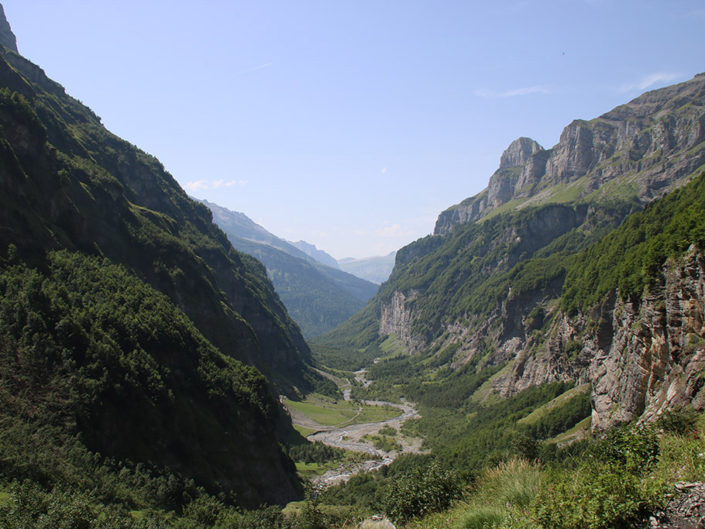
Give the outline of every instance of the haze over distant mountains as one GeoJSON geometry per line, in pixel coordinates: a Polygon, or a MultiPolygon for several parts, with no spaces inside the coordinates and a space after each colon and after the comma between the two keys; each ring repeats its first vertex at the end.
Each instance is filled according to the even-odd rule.
{"type": "Polygon", "coordinates": [[[380,284],[387,280],[392,271],[395,262],[396,250],[384,256],[377,256],[361,258],[352,258],[350,257],[337,260],[328,253],[305,241],[299,241],[292,244],[312,258],[328,266],[342,270],[348,273],[376,284],[380,284]]]}
{"type": "Polygon", "coordinates": [[[338,264],[342,270],[375,283],[380,284],[387,280],[391,273],[395,263],[396,251],[394,251],[385,256],[380,256],[357,259],[355,258],[345,258],[338,261],[338,264]]]}
{"type": "Polygon", "coordinates": [[[264,264],[277,292],[292,318],[298,323],[305,337],[317,336],[332,329],[360,310],[377,291],[377,285],[338,269],[335,259],[307,242],[290,243],[272,234],[242,213],[234,212],[210,202],[202,201],[213,213],[213,220],[226,234],[235,248],[257,258],[264,264]],[[333,263],[334,267],[324,263],[333,263]]]}

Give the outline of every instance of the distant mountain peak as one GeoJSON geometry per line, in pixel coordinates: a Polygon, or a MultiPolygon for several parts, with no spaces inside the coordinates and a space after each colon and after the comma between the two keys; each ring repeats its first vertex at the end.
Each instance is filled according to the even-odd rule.
{"type": "Polygon", "coordinates": [[[18,53],[18,50],[16,42],[16,38],[6,17],[2,4],[0,4],[0,44],[13,51],[18,53]]]}
{"type": "Polygon", "coordinates": [[[543,147],[534,140],[526,137],[520,137],[512,142],[506,150],[502,153],[500,160],[500,169],[505,169],[522,166],[527,162],[530,157],[540,151],[544,150],[543,147]]]}
{"type": "Polygon", "coordinates": [[[301,240],[296,242],[292,242],[290,243],[313,259],[325,265],[335,269],[339,269],[338,261],[325,251],[318,248],[313,244],[301,240]]]}

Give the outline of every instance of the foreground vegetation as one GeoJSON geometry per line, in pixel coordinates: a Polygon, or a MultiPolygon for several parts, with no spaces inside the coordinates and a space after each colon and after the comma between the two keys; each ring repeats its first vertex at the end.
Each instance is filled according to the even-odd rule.
{"type": "Polygon", "coordinates": [[[652,512],[664,506],[666,495],[675,493],[674,483],[681,481],[702,481],[705,476],[705,442],[697,434],[705,425],[705,417],[696,418],[691,409],[667,414],[654,426],[629,425],[609,433],[603,438],[583,442],[580,457],[571,457],[560,464],[523,460],[511,460],[484,471],[468,489],[463,499],[447,511],[418,519],[408,526],[414,529],[523,529],[534,528],[557,529],[593,529],[626,528],[644,520],[652,512]]]}

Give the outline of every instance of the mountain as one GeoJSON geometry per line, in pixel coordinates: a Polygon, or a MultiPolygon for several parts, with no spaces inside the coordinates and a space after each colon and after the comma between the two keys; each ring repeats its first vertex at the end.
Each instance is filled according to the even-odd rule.
{"type": "Polygon", "coordinates": [[[396,252],[392,252],[385,256],[370,257],[361,259],[349,258],[341,259],[338,263],[341,269],[349,273],[375,283],[380,284],[387,280],[393,269],[395,261],[396,252]]]}
{"type": "Polygon", "coordinates": [[[377,291],[377,286],[369,282],[337,269],[326,266],[292,244],[277,237],[255,223],[244,214],[232,211],[212,203],[203,201],[213,213],[214,222],[223,230],[235,248],[256,258],[263,263],[278,295],[292,317],[298,323],[305,337],[313,337],[327,332],[360,310],[377,291]]]}
{"type": "Polygon", "coordinates": [[[0,4],[0,45],[16,53],[18,53],[16,38],[4,13],[4,9],[0,4]]]}
{"type": "Polygon", "coordinates": [[[679,185],[683,178],[693,174],[705,161],[705,148],[703,144],[703,115],[702,106],[705,77],[705,72],[684,83],[649,92],[591,121],[575,120],[564,129],[557,145],[547,151],[530,138],[520,138],[514,141],[502,155],[499,168],[491,177],[487,189],[441,213],[435,227],[435,234],[447,234],[454,226],[513,209],[545,204],[624,198],[646,203],[679,185]]]}
{"type": "Polygon", "coordinates": [[[93,112],[68,95],[38,67],[16,53],[6,19],[0,25],[0,173],[0,391],[2,431],[3,482],[29,479],[41,487],[93,491],[105,502],[115,501],[145,508],[178,508],[201,493],[219,494],[229,502],[247,506],[285,502],[302,494],[294,466],[279,443],[294,432],[274,390],[289,393],[310,388],[317,376],[309,369],[310,350],[275,292],[261,263],[234,250],[206,207],[191,200],[156,159],[107,131],[93,112]]]}
{"type": "Polygon", "coordinates": [[[335,269],[339,269],[339,265],[335,258],[334,258],[326,252],[317,248],[316,246],[306,242],[307,241],[300,240],[300,241],[291,243],[296,247],[308,255],[308,256],[325,265],[335,269]]]}
{"type": "Polygon", "coordinates": [[[325,362],[351,368],[368,364],[376,357],[389,358],[375,366],[373,376],[387,373],[383,388],[404,382],[408,396],[437,409],[433,413],[443,416],[446,408],[468,410],[469,402],[495,402],[495,398],[509,398],[529,388],[560,382],[591,385],[592,425],[598,430],[639,417],[648,418],[690,402],[701,408],[698,382],[705,335],[701,314],[705,296],[702,289],[702,201],[705,160],[705,74],[692,80],[645,94],[593,120],[572,122],[563,132],[557,145],[547,150],[526,137],[514,141],[504,153],[487,189],[440,214],[434,233],[398,251],[394,272],[366,308],[332,332],[316,340],[316,353],[325,362]]]}

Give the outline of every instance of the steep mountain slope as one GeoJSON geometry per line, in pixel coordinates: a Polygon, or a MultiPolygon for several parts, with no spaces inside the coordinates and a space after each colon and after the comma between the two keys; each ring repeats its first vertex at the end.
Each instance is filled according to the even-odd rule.
{"type": "Polygon", "coordinates": [[[339,265],[342,270],[375,283],[380,284],[387,280],[393,269],[395,261],[396,252],[392,252],[385,256],[381,256],[357,259],[351,258],[347,258],[339,260],[339,265]]]}
{"type": "MultiPolygon", "coordinates": [[[[74,457],[84,446],[95,453],[92,464],[107,456],[127,465],[143,463],[174,480],[174,493],[189,479],[213,493],[226,493],[239,504],[255,507],[264,502],[283,502],[300,492],[292,465],[280,448],[274,433],[284,419],[277,401],[270,393],[266,379],[256,370],[222,354],[198,332],[189,319],[164,296],[142,282],[122,267],[74,252],[51,252],[38,269],[16,263],[16,254],[0,268],[0,391],[3,464],[1,478],[30,479],[51,485],[58,482],[80,488],[80,475],[92,472],[90,466],[74,457]]],[[[149,505],[174,508],[187,499],[154,497],[141,499],[149,505]]],[[[104,493],[104,487],[97,483],[92,486],[104,493]]]]}
{"type": "Polygon", "coordinates": [[[273,235],[241,213],[231,211],[212,203],[203,201],[213,212],[215,223],[224,231],[235,248],[260,260],[265,266],[276,291],[293,319],[299,324],[305,337],[313,337],[327,332],[360,310],[377,291],[376,285],[337,269],[324,265],[289,243],[273,235]]]}
{"type": "MultiPolygon", "coordinates": [[[[189,199],[157,160],[106,131],[94,113],[69,96],[38,67],[5,46],[0,52],[0,247],[2,279],[2,371],[3,432],[16,440],[3,438],[4,445],[19,448],[16,468],[3,476],[37,479],[50,486],[55,476],[39,462],[53,451],[42,447],[80,445],[95,453],[95,465],[107,456],[180,476],[217,493],[238,495],[235,501],[247,505],[287,501],[301,492],[293,468],[274,435],[292,432],[268,381],[251,364],[270,376],[282,391],[305,389],[316,375],[308,369],[309,349],[274,291],[260,263],[234,250],[224,234],[212,224],[209,209],[189,199]],[[44,440],[21,444],[23,425],[44,440]],[[38,479],[34,471],[53,476],[38,479]],[[39,468],[26,467],[33,460],[39,468]]],[[[74,476],[92,472],[81,462],[74,476]]],[[[72,467],[68,455],[56,468],[72,467]]]]}
{"type": "Polygon", "coordinates": [[[292,242],[292,244],[307,255],[320,263],[335,269],[339,269],[338,262],[331,255],[324,251],[319,249],[314,245],[302,240],[296,242],[292,242]]]}
{"type": "Polygon", "coordinates": [[[6,52],[0,62],[0,81],[5,88],[1,118],[5,133],[2,207],[0,245],[15,244],[24,255],[38,254],[49,248],[64,247],[105,256],[124,265],[168,296],[194,321],[204,335],[225,353],[266,370],[269,375],[282,381],[287,377],[300,378],[309,353],[305,342],[277,299],[258,262],[234,251],[223,234],[212,223],[208,209],[190,200],[158,161],[107,132],[93,113],[68,96],[37,67],[14,53],[6,52]]]}
{"type": "Polygon", "coordinates": [[[637,197],[643,204],[678,186],[682,178],[689,176],[705,163],[705,112],[702,107],[705,96],[705,72],[684,83],[649,92],[591,121],[577,120],[564,129],[558,144],[548,151],[529,138],[520,138],[511,144],[502,156],[499,169],[492,175],[488,187],[482,192],[441,213],[435,228],[435,234],[448,233],[455,225],[479,219],[489,214],[540,204],[597,199],[601,197],[620,198],[637,197]]]}
{"type": "MultiPolygon", "coordinates": [[[[508,397],[532,385],[556,381],[593,382],[594,425],[602,427],[640,414],[645,406],[628,405],[616,397],[626,395],[629,384],[615,371],[599,374],[599,380],[618,379],[624,383],[600,391],[596,369],[589,371],[592,356],[582,353],[582,339],[594,317],[577,323],[558,309],[567,275],[578,262],[597,259],[599,254],[581,254],[651,200],[690,181],[705,163],[705,76],[701,75],[686,83],[650,92],[590,122],[574,122],[565,129],[557,146],[547,151],[525,137],[510,144],[486,190],[441,214],[434,234],[399,250],[394,271],[373,301],[360,313],[318,342],[320,355],[337,362],[347,351],[364,363],[390,352],[411,354],[413,378],[422,384],[423,391],[450,391],[450,376],[456,388],[469,388],[455,405],[468,398],[485,399],[492,393],[508,397]],[[634,411],[619,415],[599,404],[598,394],[611,394],[609,402],[634,411]],[[553,339],[559,333],[558,320],[573,329],[558,346],[553,339]],[[470,380],[481,380],[484,386],[479,387],[470,380]],[[579,365],[566,361],[567,356],[577,361],[579,365]]],[[[618,355],[617,345],[610,350],[617,327],[599,326],[594,351],[618,355]]],[[[611,308],[600,309],[598,304],[616,298],[614,284],[604,298],[590,298],[598,309],[581,307],[589,315],[602,310],[608,322],[611,308]]],[[[649,381],[633,379],[635,386],[661,387],[664,363],[649,381]]],[[[602,269],[591,269],[594,278],[606,273],[608,263],[601,259],[602,269]]],[[[660,271],[668,254],[661,255],[651,266],[660,271]]],[[[669,406],[685,401],[682,397],[670,397],[669,406]]],[[[703,336],[695,321],[693,336],[703,336]]],[[[697,243],[688,234],[682,244],[697,243]]],[[[680,205],[668,209],[675,217],[680,205]]],[[[653,329],[653,336],[663,335],[663,330],[653,329]]],[[[694,216],[686,222],[700,223],[694,216]]],[[[668,304],[666,291],[661,302],[668,304]]]]}

